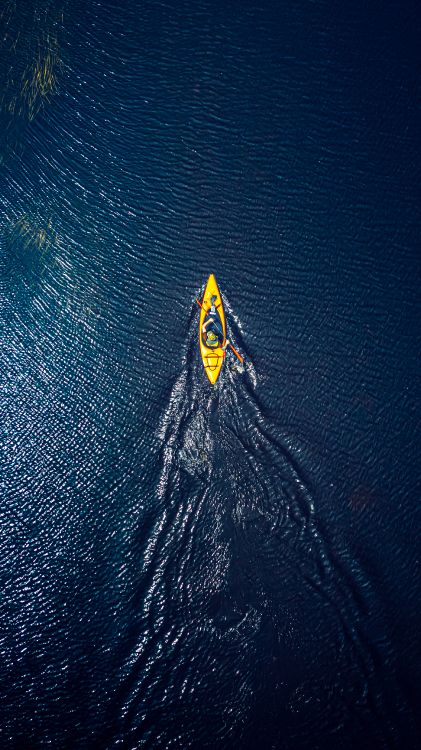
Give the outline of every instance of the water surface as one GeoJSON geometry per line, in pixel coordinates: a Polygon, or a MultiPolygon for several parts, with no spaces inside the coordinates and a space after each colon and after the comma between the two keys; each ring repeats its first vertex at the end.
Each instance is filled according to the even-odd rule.
{"type": "Polygon", "coordinates": [[[51,3],[33,0],[22,8],[10,0],[2,11],[5,56],[2,64],[0,292],[1,674],[1,746],[8,748],[224,748],[294,750],[419,747],[419,704],[418,406],[420,166],[417,56],[420,22],[414,7],[306,2],[298,4],[244,3],[51,3]],[[195,303],[210,272],[215,273],[224,299],[230,338],[246,359],[245,373],[235,372],[231,355],[215,388],[205,379],[197,343],[198,312],[195,303]]]}

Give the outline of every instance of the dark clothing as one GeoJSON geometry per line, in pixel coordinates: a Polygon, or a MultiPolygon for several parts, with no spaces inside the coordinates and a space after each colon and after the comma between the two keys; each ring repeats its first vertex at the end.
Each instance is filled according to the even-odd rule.
{"type": "Polygon", "coordinates": [[[220,340],[221,332],[220,327],[217,322],[218,314],[214,313],[215,314],[210,313],[205,320],[206,330],[203,334],[203,342],[207,347],[212,348],[216,348],[221,346],[220,340]],[[210,337],[209,336],[210,333],[214,334],[216,338],[210,337]]]}

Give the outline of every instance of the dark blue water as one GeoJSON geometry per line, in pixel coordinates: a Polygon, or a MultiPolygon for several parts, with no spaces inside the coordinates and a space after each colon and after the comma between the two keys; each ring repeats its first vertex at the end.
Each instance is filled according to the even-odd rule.
{"type": "Polygon", "coordinates": [[[420,129],[418,50],[421,26],[416,4],[304,2],[55,2],[5,0],[1,13],[0,220],[0,591],[0,747],[5,750],[35,749],[322,750],[420,747],[419,435],[420,129]],[[207,382],[198,353],[196,300],[210,272],[216,275],[224,300],[230,339],[246,358],[245,373],[236,373],[232,354],[215,388],[207,382]]]}

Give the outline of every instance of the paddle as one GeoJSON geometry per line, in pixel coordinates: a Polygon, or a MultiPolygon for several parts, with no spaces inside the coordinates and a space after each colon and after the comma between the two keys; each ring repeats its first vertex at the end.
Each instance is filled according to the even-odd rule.
{"type": "MultiPolygon", "coordinates": [[[[230,347],[241,363],[245,363],[243,358],[237,351],[230,342],[228,342],[230,347]]],[[[214,320],[214,324],[218,331],[222,336],[224,336],[223,332],[220,327],[216,320],[215,322],[214,320]]],[[[196,301],[200,308],[207,312],[203,306],[197,298],[196,297],[196,301]]]]}

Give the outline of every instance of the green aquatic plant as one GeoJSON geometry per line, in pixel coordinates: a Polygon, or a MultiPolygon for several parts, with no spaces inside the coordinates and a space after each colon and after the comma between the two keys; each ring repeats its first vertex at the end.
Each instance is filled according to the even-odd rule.
{"type": "Polygon", "coordinates": [[[10,220],[4,232],[5,247],[7,251],[4,257],[4,273],[14,287],[20,286],[33,289],[46,273],[52,270],[57,253],[57,234],[54,228],[52,219],[43,217],[35,211],[30,213],[20,213],[10,220]]]}
{"type": "Polygon", "coordinates": [[[92,297],[92,289],[86,287],[77,272],[71,258],[67,256],[64,243],[57,230],[54,219],[41,217],[36,211],[32,213],[22,213],[15,217],[9,224],[7,235],[7,243],[8,251],[6,264],[8,277],[14,281],[15,288],[20,285],[33,293],[42,288],[43,279],[48,279],[48,292],[46,296],[56,304],[56,314],[64,317],[75,326],[81,326],[92,332],[101,316],[100,310],[92,297]]]}
{"type": "Polygon", "coordinates": [[[31,3],[17,4],[15,0],[5,0],[0,6],[0,25],[2,29],[2,63],[0,67],[0,108],[6,117],[3,140],[9,141],[15,127],[23,128],[19,118],[24,117],[31,121],[45,104],[58,90],[59,73],[62,67],[59,37],[64,22],[63,7],[36,8],[31,10],[31,3]]]}
{"type": "Polygon", "coordinates": [[[39,46],[36,58],[32,63],[27,66],[22,76],[22,86],[20,95],[24,108],[27,111],[30,122],[34,118],[46,101],[57,92],[58,85],[57,78],[61,63],[57,38],[47,35],[45,40],[39,46]]]}
{"type": "Polygon", "coordinates": [[[39,250],[45,250],[53,242],[55,233],[53,229],[51,218],[46,224],[40,225],[38,221],[32,218],[27,214],[21,214],[12,224],[12,233],[17,234],[24,238],[24,246],[27,247],[30,245],[34,246],[39,250]]]}

